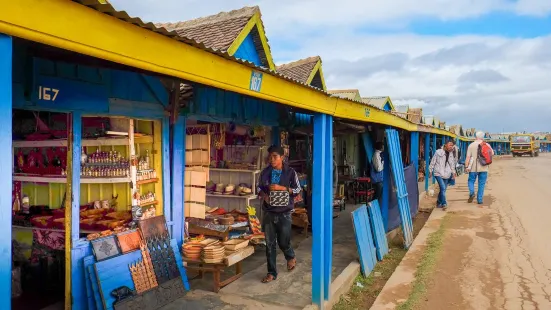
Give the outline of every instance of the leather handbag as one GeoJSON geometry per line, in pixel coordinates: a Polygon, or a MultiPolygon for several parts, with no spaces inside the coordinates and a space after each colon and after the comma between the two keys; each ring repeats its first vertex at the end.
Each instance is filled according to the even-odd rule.
{"type": "Polygon", "coordinates": [[[270,191],[269,196],[269,205],[272,207],[285,207],[289,205],[290,197],[290,195],[288,191],[270,191]]]}

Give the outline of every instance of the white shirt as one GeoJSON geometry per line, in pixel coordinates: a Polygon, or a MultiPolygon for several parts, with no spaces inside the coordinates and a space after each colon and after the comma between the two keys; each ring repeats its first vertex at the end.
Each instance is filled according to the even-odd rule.
{"type": "Polygon", "coordinates": [[[379,150],[375,150],[375,152],[372,161],[373,167],[377,173],[383,171],[384,167],[384,165],[381,154],[382,152],[379,150]]]}

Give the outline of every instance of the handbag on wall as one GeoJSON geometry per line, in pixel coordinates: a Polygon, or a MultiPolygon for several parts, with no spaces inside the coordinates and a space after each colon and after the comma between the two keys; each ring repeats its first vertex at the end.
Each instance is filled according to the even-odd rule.
{"type": "Polygon", "coordinates": [[[290,195],[288,191],[270,191],[269,196],[269,203],[271,207],[285,207],[289,205],[290,197],[290,195]]]}

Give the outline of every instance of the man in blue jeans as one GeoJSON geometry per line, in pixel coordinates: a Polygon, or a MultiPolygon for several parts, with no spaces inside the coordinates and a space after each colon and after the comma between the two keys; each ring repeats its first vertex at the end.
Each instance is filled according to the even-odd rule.
{"type": "Polygon", "coordinates": [[[297,262],[295,257],[295,253],[291,244],[291,230],[292,224],[291,213],[294,207],[294,197],[300,193],[301,189],[297,173],[283,161],[285,152],[280,146],[272,146],[268,149],[270,165],[261,172],[257,185],[258,189],[259,197],[263,200],[262,205],[263,210],[262,227],[267,244],[266,249],[267,265],[268,273],[262,280],[263,283],[268,283],[276,280],[278,275],[277,266],[277,245],[281,249],[287,262],[287,270],[292,271],[295,267],[297,262]],[[271,205],[275,200],[272,203],[269,198],[272,191],[277,192],[282,195],[287,192],[288,201],[283,204],[271,205]]]}
{"type": "Polygon", "coordinates": [[[437,208],[442,208],[444,211],[447,210],[446,189],[450,182],[455,179],[456,175],[455,169],[456,165],[456,160],[454,152],[454,141],[450,141],[445,144],[443,148],[437,150],[434,155],[430,163],[429,169],[430,173],[429,178],[433,175],[437,181],[440,189],[437,201],[437,208]]]}
{"type": "Polygon", "coordinates": [[[467,173],[469,173],[468,183],[469,191],[469,195],[468,202],[471,203],[474,201],[475,195],[475,182],[478,177],[478,189],[476,197],[478,204],[482,204],[483,200],[485,185],[487,180],[489,169],[489,165],[484,165],[480,164],[478,157],[478,148],[480,144],[484,141],[485,132],[480,131],[476,133],[476,140],[470,144],[467,150],[466,162],[465,165],[467,173]]]}

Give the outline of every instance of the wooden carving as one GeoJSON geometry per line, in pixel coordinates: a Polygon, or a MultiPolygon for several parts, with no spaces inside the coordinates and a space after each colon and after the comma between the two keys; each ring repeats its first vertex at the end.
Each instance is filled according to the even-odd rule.
{"type": "Polygon", "coordinates": [[[117,235],[117,237],[122,253],[126,253],[140,248],[140,244],[142,240],[140,233],[136,230],[131,230],[133,231],[124,232],[117,235]]]}

